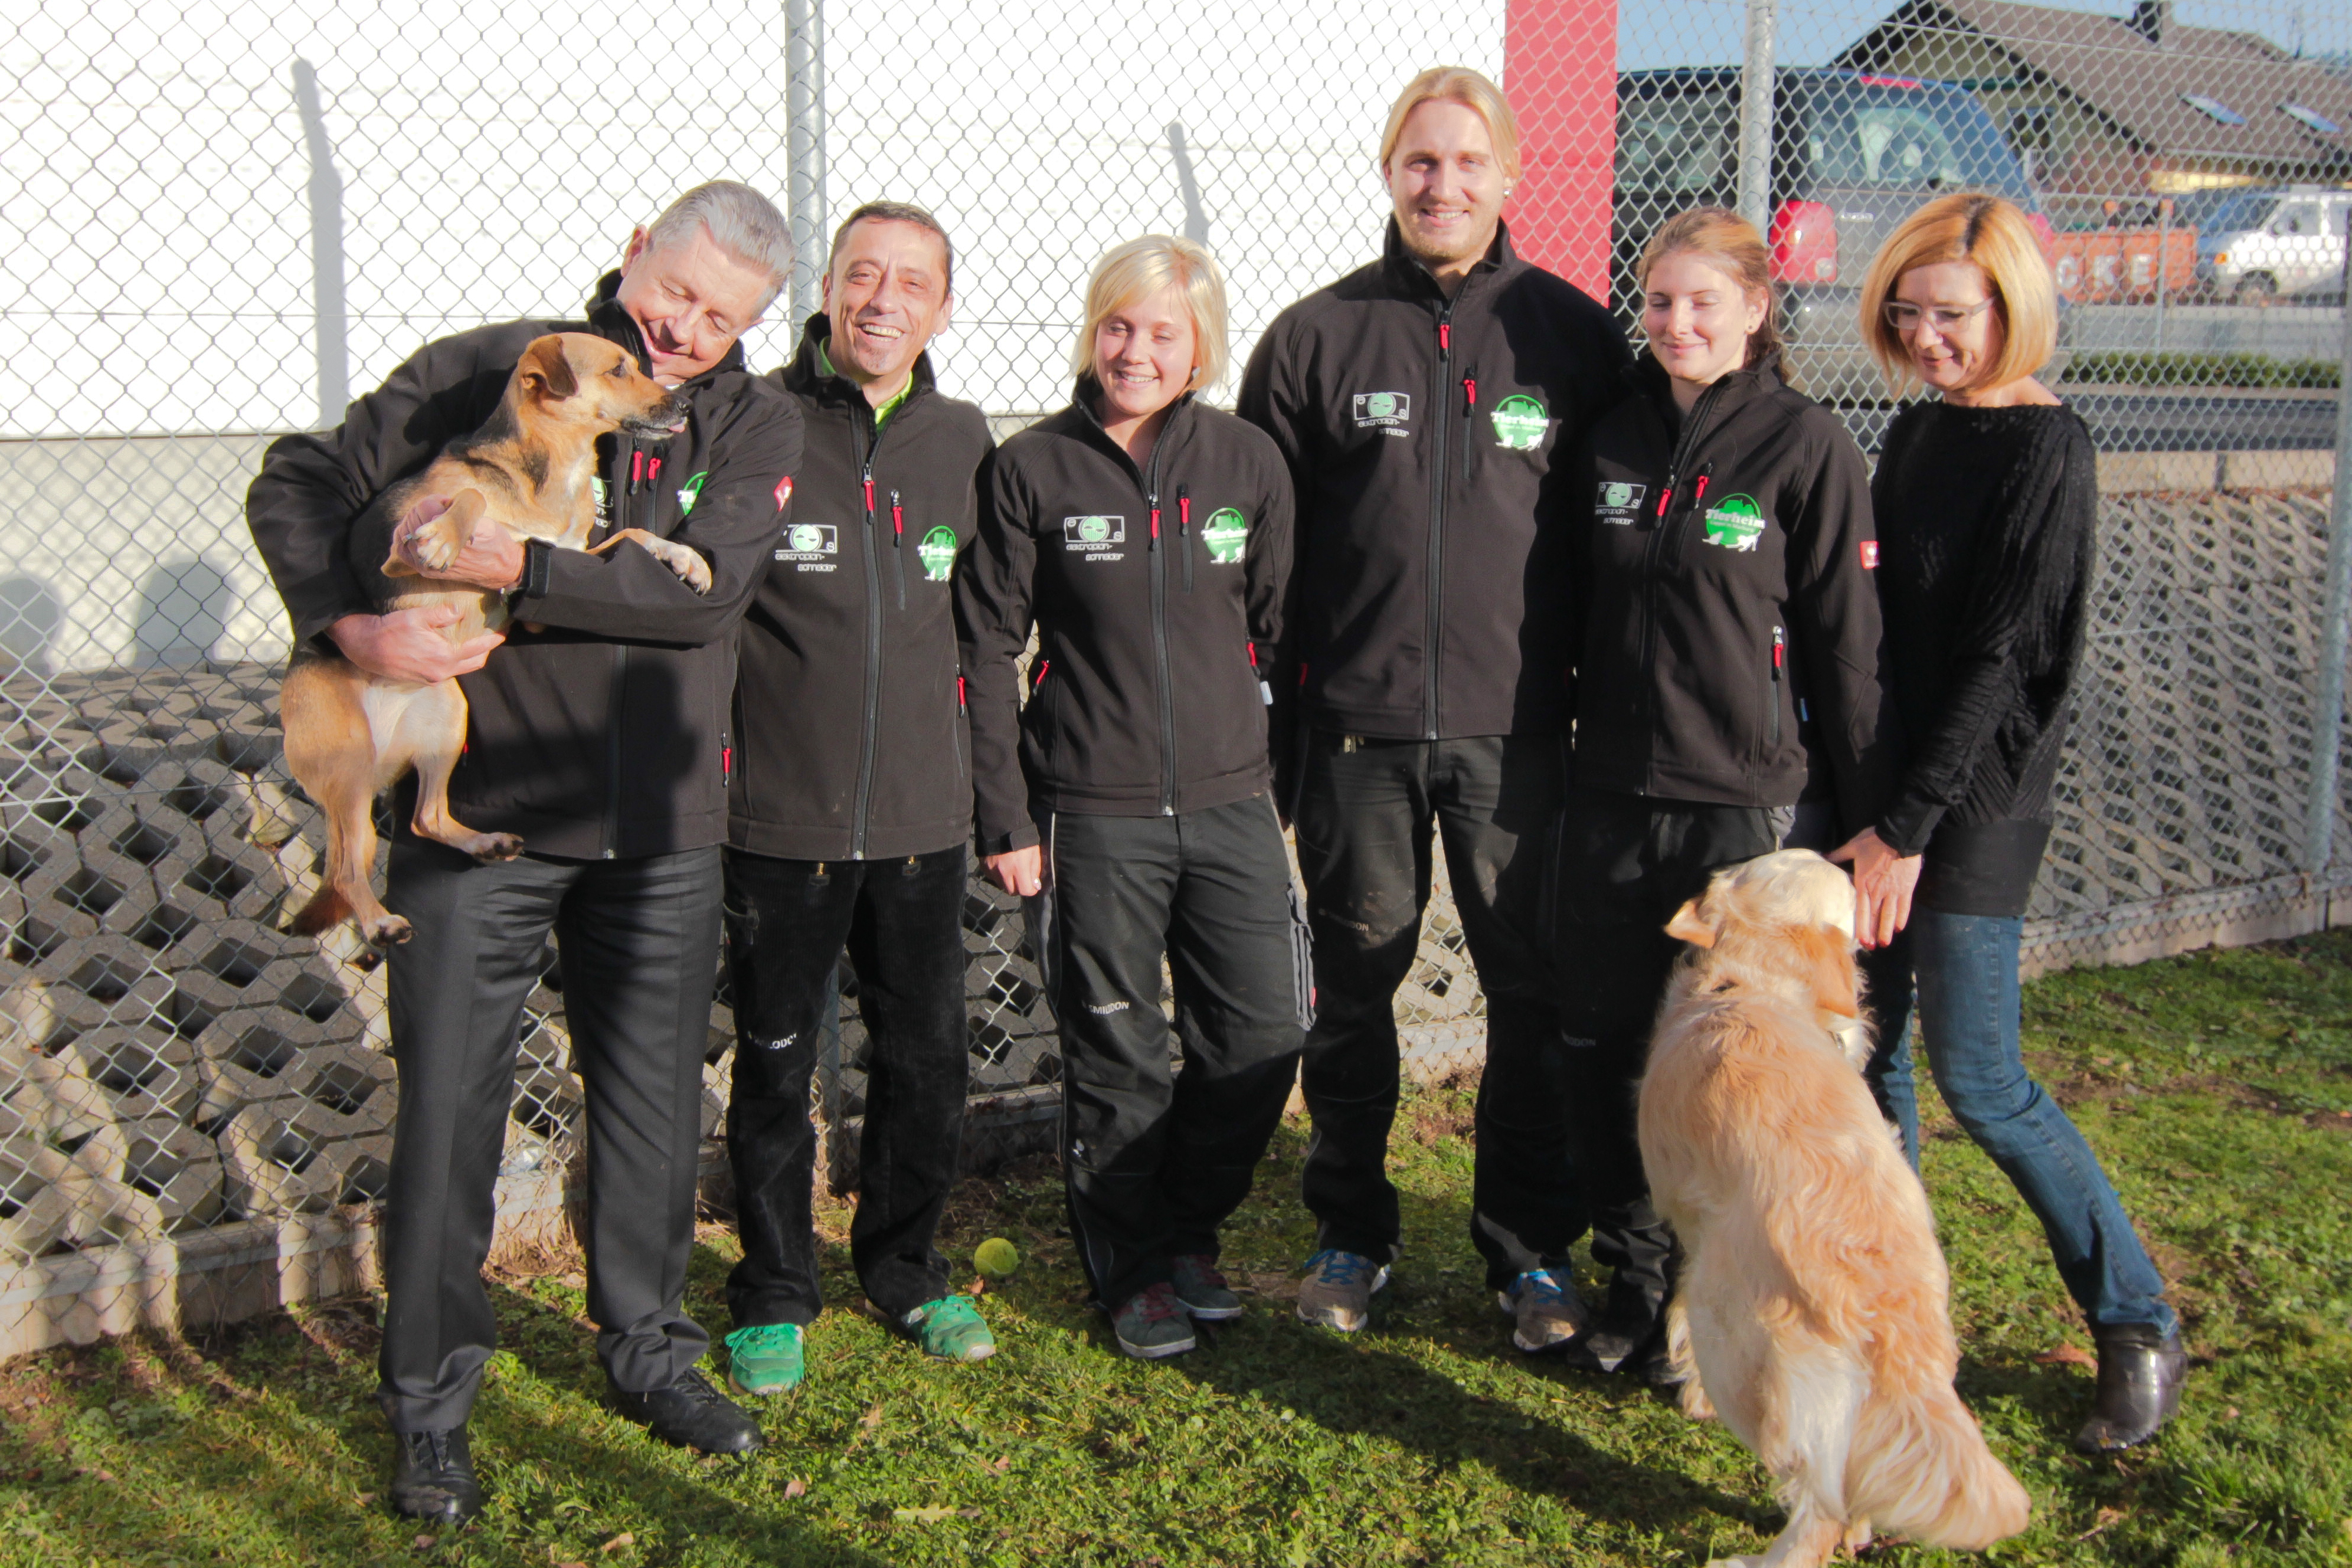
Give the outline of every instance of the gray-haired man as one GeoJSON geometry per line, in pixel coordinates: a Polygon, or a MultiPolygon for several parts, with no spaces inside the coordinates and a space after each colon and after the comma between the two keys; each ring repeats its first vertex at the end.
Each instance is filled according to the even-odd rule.
{"type": "Polygon", "coordinates": [[[450,784],[451,805],[467,822],[523,838],[522,858],[487,865],[403,831],[393,845],[387,901],[416,931],[389,959],[390,1020],[401,1092],[383,1251],[387,1298],[378,1398],[402,1444],[391,1500],[401,1513],[454,1521],[481,1506],[465,1428],[496,1333],[479,1272],[489,1246],[520,1017],[551,931],[559,937],[566,1015],[586,1096],[588,1306],[614,1407],[665,1440],[709,1451],[746,1452],[761,1443],[758,1427],[693,1370],[709,1338],[680,1307],[692,1238],[702,1067],[718,956],[734,632],[766,568],[802,450],[798,408],[747,374],[738,339],[759,319],[792,267],[790,233],[772,204],[747,186],[718,182],[693,190],[630,239],[620,269],[602,279],[584,321],[527,320],[478,329],[429,344],[351,409],[338,430],[275,443],[248,497],[248,521],[301,639],[323,639],[363,669],[413,682],[459,676],[471,709],[467,749],[450,784]],[[488,419],[528,342],[555,330],[593,331],[625,347],[689,404],[688,429],[659,445],[608,435],[600,445],[600,531],[642,528],[698,550],[712,569],[712,589],[698,596],[647,553],[625,549],[599,557],[496,536],[430,576],[516,597],[512,635],[451,645],[443,612],[374,613],[351,566],[352,524],[374,499],[488,419]]]}

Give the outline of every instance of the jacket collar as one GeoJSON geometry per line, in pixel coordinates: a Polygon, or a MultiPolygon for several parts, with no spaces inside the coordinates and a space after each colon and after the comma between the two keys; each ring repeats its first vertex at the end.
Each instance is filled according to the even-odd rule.
{"type": "MultiPolygon", "coordinates": [[[[1716,420],[1729,409],[1784,386],[1778,350],[1773,350],[1756,362],[1727,373],[1703,395],[1702,404],[1716,420]]],[[[1651,401],[1671,429],[1680,427],[1683,416],[1674,403],[1669,376],[1654,356],[1643,352],[1624,372],[1630,391],[1651,401]]]]}
{"type": "MultiPolygon", "coordinates": [[[[1441,299],[1444,297],[1430,271],[1403,247],[1397,220],[1391,215],[1385,225],[1382,264],[1392,286],[1409,294],[1421,294],[1441,299]]],[[[1471,267],[1470,280],[1515,267],[1520,264],[1506,223],[1498,222],[1496,234],[1485,256],[1471,267]]]]}
{"type": "MultiPolygon", "coordinates": [[[[1090,371],[1077,377],[1067,415],[1076,430],[1086,439],[1132,467],[1136,466],[1125,450],[1109,437],[1097,411],[1102,390],[1090,371]]],[[[1167,421],[1163,425],[1154,447],[1155,454],[1190,423],[1197,394],[1187,391],[1171,406],[1167,421]]]]}
{"type": "MultiPolygon", "coordinates": [[[[818,350],[830,341],[830,319],[824,312],[816,312],[808,317],[794,356],[783,371],[782,382],[788,391],[814,398],[827,405],[864,401],[864,389],[836,371],[827,374],[818,350]]],[[[919,354],[912,369],[910,383],[900,410],[916,398],[936,389],[934,372],[927,349],[919,354]]]]}
{"type": "MultiPolygon", "coordinates": [[[[587,306],[587,322],[593,330],[632,353],[637,359],[640,370],[650,376],[652,371],[650,357],[638,324],[616,300],[622,276],[617,269],[604,275],[587,306]]],[[[705,384],[719,373],[745,369],[744,353],[740,337],[729,349],[717,366],[682,385],[689,388],[705,384]]]]}

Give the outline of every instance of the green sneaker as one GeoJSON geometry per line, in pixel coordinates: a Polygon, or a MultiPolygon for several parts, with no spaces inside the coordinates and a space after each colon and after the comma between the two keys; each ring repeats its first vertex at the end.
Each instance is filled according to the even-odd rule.
{"type": "Polygon", "coordinates": [[[753,1325],[731,1332],[724,1338],[730,1355],[730,1384],[735,1392],[752,1397],[788,1393],[802,1382],[804,1373],[802,1325],[789,1323],[753,1325]]]}
{"type": "Polygon", "coordinates": [[[928,1354],[953,1361],[971,1362],[985,1359],[994,1354],[996,1345],[992,1333],[971,1297],[951,1294],[910,1310],[899,1325],[928,1354]]]}
{"type": "Polygon", "coordinates": [[[1242,1301],[1230,1288],[1229,1281],[1208,1255],[1186,1254],[1171,1258],[1172,1288],[1185,1311],[1194,1321],[1220,1322],[1239,1318],[1245,1309],[1242,1301]]]}
{"type": "Polygon", "coordinates": [[[1113,1317],[1114,1334],[1121,1349],[1131,1357],[1149,1361],[1190,1352],[1196,1344],[1191,1319],[1171,1285],[1164,1281],[1150,1285],[1121,1305],[1113,1317]]]}

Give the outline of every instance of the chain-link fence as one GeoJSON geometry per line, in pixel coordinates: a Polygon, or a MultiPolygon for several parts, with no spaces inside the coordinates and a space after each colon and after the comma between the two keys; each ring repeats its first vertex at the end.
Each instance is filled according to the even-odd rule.
{"type": "MultiPolygon", "coordinates": [[[[320,821],[286,774],[275,716],[286,621],[243,526],[243,492],[273,434],[327,425],[424,340],[488,320],[571,313],[641,224],[687,184],[724,174],[759,184],[789,208],[803,257],[788,298],[746,344],[755,367],[779,363],[814,301],[831,225],[860,201],[910,198],[937,211],[958,242],[958,310],[933,351],[945,387],[1013,428],[1057,405],[1086,270],[1109,244],[1150,230],[1203,240],[1229,271],[1242,353],[1284,305],[1376,254],[1386,210],[1373,151],[1387,101],[1416,68],[1458,61],[1500,78],[1524,121],[1527,167],[1509,213],[1521,250],[1615,303],[1631,329],[1629,264],[1658,221],[1700,200],[1738,205],[1770,232],[1796,372],[1873,447],[1893,404],[1862,354],[1853,306],[1867,257],[1895,223],[1938,189],[1991,186],[2040,214],[2068,305],[2058,384],[2091,423],[2102,455],[2102,614],[2030,943],[2044,966],[2276,935],[2324,923],[2347,872],[2335,852],[2347,565],[2335,482],[2352,113],[2345,3],[2047,9],[1995,0],[1496,4],[1018,7],[815,0],[755,7],[299,4],[286,8],[35,0],[0,29],[0,224],[12,349],[0,374],[0,1354],[133,1325],[216,1322],[367,1280],[394,1104],[379,971],[348,934],[296,941],[277,928],[317,883],[320,821]]],[[[975,881],[966,903],[975,1161],[1036,1145],[1057,1107],[1058,1053],[1015,902],[975,881]]],[[[580,1110],[553,955],[529,1010],[500,1194],[509,1237],[560,1226],[580,1110]]],[[[1399,1015],[1424,1071],[1475,1061],[1482,1006],[1442,886],[1399,1015]]],[[[823,1077],[834,1176],[851,1182],[863,1043],[846,970],[845,1024],[823,1077]]],[[[722,1004],[709,1030],[706,1134],[721,1118],[731,1025],[722,1004]]]]}

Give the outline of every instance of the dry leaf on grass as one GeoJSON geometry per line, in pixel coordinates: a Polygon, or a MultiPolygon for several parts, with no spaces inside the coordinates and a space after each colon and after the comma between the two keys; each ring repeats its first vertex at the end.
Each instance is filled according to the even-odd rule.
{"type": "Polygon", "coordinates": [[[2097,1510],[2093,1526],[2072,1539],[2078,1542],[2087,1540],[2104,1531],[2125,1517],[2124,1511],[2104,1507],[2097,1510]]]}
{"type": "Polygon", "coordinates": [[[976,1507],[961,1510],[944,1506],[927,1507],[892,1510],[893,1521],[906,1522],[934,1523],[955,1518],[978,1519],[982,1511],[976,1507]]]}
{"type": "Polygon", "coordinates": [[[799,1478],[792,1478],[783,1488],[782,1495],[785,1500],[796,1499],[805,1495],[809,1489],[805,1480],[799,1478]]]}
{"type": "Polygon", "coordinates": [[[2032,1357],[2035,1363],[2043,1365],[2074,1365],[2095,1369],[2097,1363],[2094,1354],[2068,1343],[2032,1357]]]}
{"type": "Polygon", "coordinates": [[[604,1543],[600,1549],[602,1552],[610,1554],[635,1544],[633,1532],[624,1531],[604,1543]]]}
{"type": "Polygon", "coordinates": [[[414,1538],[412,1545],[415,1550],[424,1552],[432,1550],[436,1544],[436,1537],[421,1534],[414,1538]]]}

